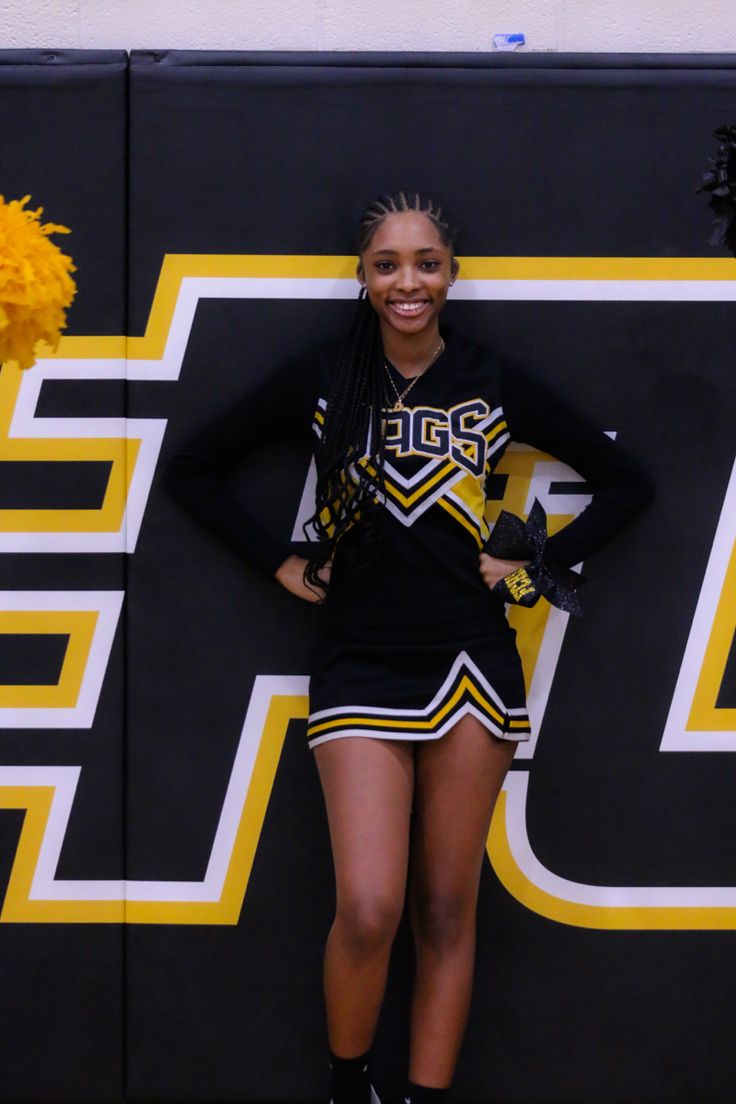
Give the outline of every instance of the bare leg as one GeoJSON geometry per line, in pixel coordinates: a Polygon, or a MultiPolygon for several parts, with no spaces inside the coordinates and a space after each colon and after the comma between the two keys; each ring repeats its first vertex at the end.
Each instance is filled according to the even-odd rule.
{"type": "Polygon", "coordinates": [[[444,1088],[450,1085],[465,1030],[472,989],[475,949],[477,900],[481,869],[493,808],[517,745],[494,738],[473,716],[466,716],[439,740],[417,743],[415,762],[415,811],[412,829],[409,904],[417,958],[411,1025],[410,1080],[427,1087],[444,1088]]]}
{"type": "Polygon", "coordinates": [[[327,940],[324,962],[324,985],[329,1047],[338,1056],[348,1058],[364,1053],[372,1044],[385,988],[391,948],[404,907],[414,778],[413,746],[408,742],[350,735],[315,746],[314,751],[326,805],[336,880],[336,915],[327,940]]]}

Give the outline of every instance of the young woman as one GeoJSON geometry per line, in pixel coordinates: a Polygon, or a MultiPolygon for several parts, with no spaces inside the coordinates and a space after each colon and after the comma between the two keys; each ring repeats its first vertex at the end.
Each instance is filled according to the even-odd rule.
{"type": "Polygon", "coordinates": [[[326,804],[336,880],[336,914],[326,942],[324,980],[333,1104],[379,1104],[368,1066],[394,937],[407,899],[416,952],[406,1104],[446,1101],[466,1024],[472,985],[479,881],[492,811],[518,742],[530,737],[522,670],[504,601],[535,601],[539,590],[571,598],[565,570],[586,557],[645,506],[653,494],[650,480],[630,455],[546,388],[489,351],[439,327],[441,311],[458,273],[453,232],[439,207],[415,194],[399,193],[371,204],[360,223],[358,277],[361,295],[351,331],[345,341],[319,347],[293,359],[186,443],[166,469],[166,484],[178,499],[264,572],[299,598],[323,604],[315,664],[311,675],[308,744],[313,750],[326,804]],[[484,517],[486,481],[512,438],[553,454],[581,474],[593,490],[593,500],[574,521],[545,542],[544,528],[525,555],[505,560],[486,551],[489,529],[484,517]],[[318,477],[313,528],[321,554],[308,562],[269,534],[227,494],[225,476],[237,459],[278,430],[288,432],[312,424],[318,477]]]}

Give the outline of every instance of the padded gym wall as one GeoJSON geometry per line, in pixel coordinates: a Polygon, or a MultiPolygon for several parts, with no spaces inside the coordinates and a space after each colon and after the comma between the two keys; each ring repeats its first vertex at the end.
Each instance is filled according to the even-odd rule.
{"type": "MultiPolygon", "coordinates": [[[[695,188],[734,100],[731,61],[679,59],[243,55],[140,52],[131,57],[130,333],[148,334],[166,383],[131,383],[131,412],[169,417],[162,462],[188,433],[295,350],[341,331],[352,308],[352,227],[365,202],[388,187],[414,184],[444,202],[460,224],[463,273],[447,319],[550,379],[645,460],[658,479],[660,499],[648,516],[585,566],[584,621],[517,619],[526,651],[539,736],[516,763],[489,848],[501,885],[488,866],[483,877],[475,1003],[455,1082],[460,1098],[537,1101],[726,1099],[726,1024],[712,1009],[726,1006],[733,976],[722,958],[730,933],[686,929],[733,925],[733,908],[716,908],[730,879],[733,814],[728,753],[701,754],[733,719],[723,662],[707,652],[702,593],[728,594],[719,559],[704,582],[733,466],[732,261],[708,246],[709,214],[695,188]],[[712,687],[698,707],[682,659],[688,645],[712,687]],[[709,1021],[709,1041],[690,1027],[700,1017],[709,1021]]],[[[129,741],[130,855],[147,875],[197,881],[181,890],[181,925],[132,927],[129,936],[129,1086],[134,1096],[320,1100],[327,1090],[318,966],[333,898],[323,815],[301,720],[284,731],[265,717],[281,693],[302,691],[313,611],[273,588],[156,492],[155,483],[128,590],[132,670],[129,741]],[[184,897],[211,896],[228,876],[218,849],[227,804],[236,794],[245,819],[239,846],[256,857],[236,882],[242,901],[236,929],[188,927],[184,897]],[[253,766],[252,783],[271,792],[265,809],[245,787],[244,757],[249,740],[272,757],[253,766]],[[261,678],[289,676],[281,688],[261,678]]],[[[284,463],[276,441],[270,453],[243,464],[235,485],[276,531],[291,534],[307,469],[296,442],[284,463]]],[[[405,1060],[410,943],[403,928],[376,1048],[379,1080],[397,1094],[405,1060]]],[[[584,489],[539,459],[532,478],[521,455],[495,489],[508,505],[536,490],[554,515],[579,508],[584,489]]],[[[208,915],[232,922],[232,884],[208,915]]]]}
{"type": "Polygon", "coordinates": [[[122,926],[124,730],[124,396],[126,309],[126,85],[128,60],[125,51],[0,51],[0,192],[9,200],[31,193],[30,207],[44,206],[43,220],[69,225],[73,233],[55,241],[76,260],[78,290],[58,358],[42,360],[24,374],[6,364],[1,370],[0,539],[3,569],[0,641],[2,752],[0,759],[0,849],[4,898],[0,947],[3,1001],[0,1016],[0,1099],[5,1100],[118,1101],[123,1091],[123,935],[122,926]],[[89,915],[115,922],[78,924],[89,915]]]}
{"type": "MultiPolygon", "coordinates": [[[[493,823],[481,885],[474,1001],[454,1085],[458,1100],[582,1104],[636,1100],[672,1104],[730,1099],[734,928],[732,758],[735,742],[733,534],[733,260],[709,244],[709,212],[695,189],[715,147],[712,130],[731,118],[736,74],[732,59],[715,57],[238,54],[139,51],[130,56],[127,318],[71,311],[74,335],[127,334],[127,577],[125,583],[126,698],[112,718],[125,718],[126,841],[125,1092],[129,1100],[320,1101],[328,1094],[320,963],[335,893],[324,810],[304,727],[310,643],[319,613],[261,578],[163,495],[157,474],[184,437],[298,349],[344,330],[355,298],[353,228],[365,203],[387,187],[416,186],[442,200],[460,226],[461,273],[446,320],[552,382],[642,458],[656,476],[660,497],[647,515],[584,565],[583,621],[540,608],[512,613],[524,653],[536,739],[518,754],[493,823]]],[[[103,787],[121,783],[121,757],[80,733],[44,732],[35,746],[21,729],[9,733],[9,764],[83,765],[55,880],[113,878],[120,872],[110,823],[118,806],[103,787]]],[[[308,465],[307,435],[246,459],[233,484],[275,532],[296,536],[308,465]]],[[[95,204],[59,192],[59,164],[37,172],[46,151],[12,153],[34,182],[2,180],[6,194],[42,193],[49,215],[73,227],[101,232],[123,218],[123,165],[99,141],[83,166],[85,186],[119,168],[116,214],[103,221],[95,204]]],[[[111,902],[71,902],[82,924],[7,924],[2,938],[21,955],[41,940],[52,977],[98,944],[108,970],[117,929],[111,902]]],[[[540,497],[557,524],[585,503],[585,487],[551,459],[522,449],[509,455],[493,484],[490,516],[540,497]]],[[[377,1081],[387,1099],[397,1098],[406,1063],[411,940],[403,923],[375,1047],[377,1081]]],[[[6,1099],[107,1099],[101,1086],[80,1094],[85,1048],[64,1050],[42,1018],[50,1060],[26,1085],[18,1072],[6,1099]]],[[[59,564],[69,564],[65,587],[112,589],[112,553],[45,555],[13,553],[22,589],[58,588],[59,564]]],[[[85,381],[74,385],[60,416],[100,417],[102,385],[85,381]]],[[[3,869],[13,885],[22,812],[3,813],[3,869]]],[[[94,294],[125,296],[76,250],[80,279],[95,271],[94,294]]],[[[17,1071],[35,1044],[30,1028],[2,1060],[17,1071]]],[[[113,650],[102,689],[112,704],[119,674],[113,650]]],[[[120,1035],[98,1014],[94,1025],[120,1053],[120,1035]]],[[[116,359],[113,345],[94,354],[98,372],[116,359]]],[[[88,363],[69,345],[68,362],[88,363]]]]}

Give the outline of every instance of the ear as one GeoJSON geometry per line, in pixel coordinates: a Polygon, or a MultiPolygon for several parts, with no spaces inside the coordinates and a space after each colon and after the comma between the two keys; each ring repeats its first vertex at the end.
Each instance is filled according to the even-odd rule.
{"type": "Polygon", "coordinates": [[[356,269],[356,275],[358,280],[363,288],[365,285],[365,278],[364,273],[363,264],[361,260],[359,260],[356,269]]]}
{"type": "Polygon", "coordinates": [[[450,285],[454,284],[458,276],[460,268],[458,261],[453,257],[451,263],[451,276],[450,285]]]}

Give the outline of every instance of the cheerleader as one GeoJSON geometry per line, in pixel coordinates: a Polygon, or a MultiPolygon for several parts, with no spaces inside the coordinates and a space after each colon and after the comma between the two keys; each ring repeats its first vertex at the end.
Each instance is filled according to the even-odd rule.
{"type": "Polygon", "coordinates": [[[467,1021],[473,979],[479,880],[493,808],[518,743],[530,737],[522,669],[505,603],[533,604],[541,596],[576,613],[576,575],[569,571],[630,521],[653,497],[652,481],[632,456],[541,382],[439,323],[449,288],[458,277],[454,232],[439,206],[417,194],[401,192],[371,203],[361,219],[358,244],[359,301],[348,337],[298,354],[191,438],[166,467],[165,484],[180,502],[256,567],[300,599],[320,604],[307,733],[324,795],[336,881],[336,913],[326,941],[323,973],[332,1104],[381,1104],[371,1079],[370,1058],[394,937],[407,904],[416,952],[405,1104],[440,1104],[447,1099],[467,1021]],[[311,426],[317,475],[315,511],[308,526],[317,551],[305,560],[227,492],[227,475],[238,459],[278,433],[298,433],[311,426]],[[548,539],[544,512],[537,502],[527,522],[504,513],[491,534],[485,516],[487,482],[511,440],[527,443],[562,460],[585,478],[593,498],[578,517],[548,539]]]}

